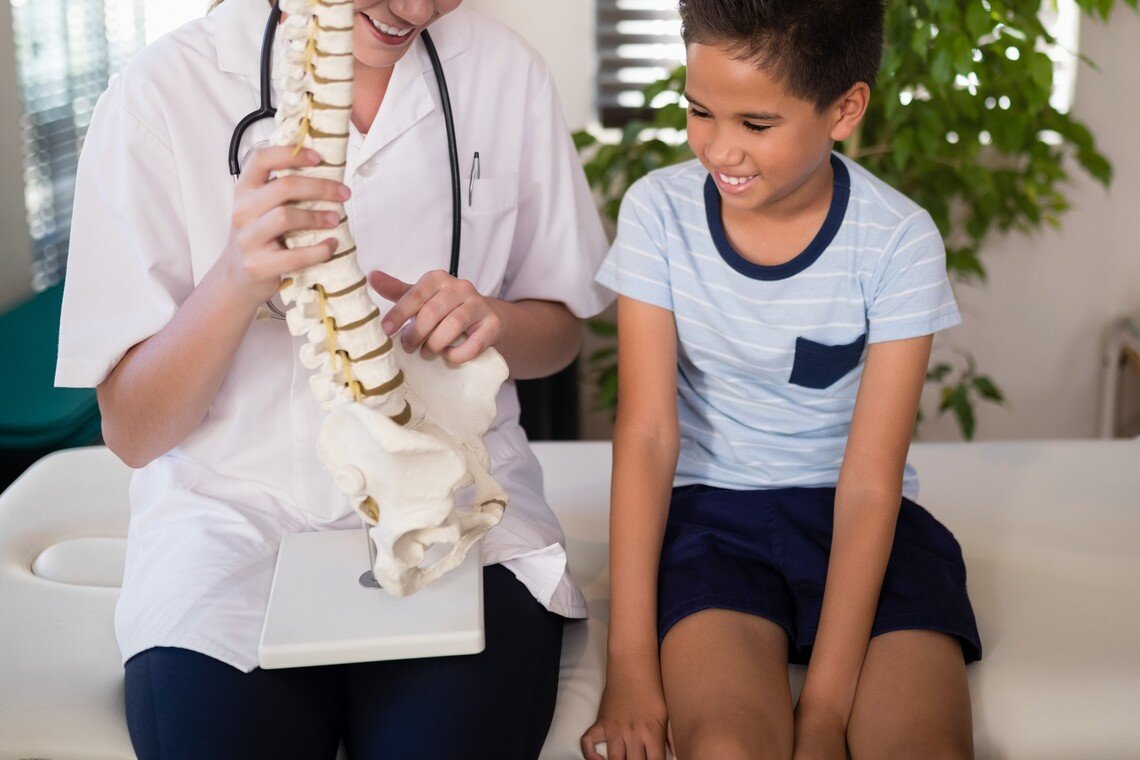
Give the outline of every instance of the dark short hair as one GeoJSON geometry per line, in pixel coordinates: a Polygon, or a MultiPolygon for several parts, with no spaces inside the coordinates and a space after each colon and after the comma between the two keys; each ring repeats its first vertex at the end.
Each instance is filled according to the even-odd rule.
{"type": "Polygon", "coordinates": [[[791,93],[824,109],[859,81],[873,87],[882,57],[884,8],[883,0],[679,0],[683,39],[686,45],[696,43],[719,47],[745,60],[750,60],[783,80],[791,93]]]}

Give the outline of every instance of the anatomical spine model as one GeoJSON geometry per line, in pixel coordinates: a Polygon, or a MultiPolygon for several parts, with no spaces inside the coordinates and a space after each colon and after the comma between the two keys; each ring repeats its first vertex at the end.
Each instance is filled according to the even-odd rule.
{"type": "MultiPolygon", "coordinates": [[[[471,546],[502,518],[508,495],[488,473],[489,459],[482,437],[495,418],[495,394],[508,374],[505,362],[492,348],[459,367],[404,351],[381,330],[379,309],[368,295],[367,279],[359,267],[343,204],[318,201],[299,203],[300,207],[336,211],[342,220],[333,233],[338,245],[331,260],[293,274],[282,281],[281,296],[289,308],[286,317],[291,334],[307,338],[299,353],[303,364],[314,372],[310,384],[328,414],[319,435],[318,454],[338,486],[367,523],[376,554],[373,572],[378,583],[400,597],[414,592],[459,564],[471,546]],[[455,509],[456,490],[472,482],[476,486],[471,510],[455,509]]],[[[315,149],[323,159],[320,166],[283,172],[343,181],[352,98],[353,0],[281,0],[286,56],[284,92],[280,99],[272,144],[315,149]]],[[[331,237],[326,229],[291,232],[285,240],[290,248],[314,245],[331,237]]]]}

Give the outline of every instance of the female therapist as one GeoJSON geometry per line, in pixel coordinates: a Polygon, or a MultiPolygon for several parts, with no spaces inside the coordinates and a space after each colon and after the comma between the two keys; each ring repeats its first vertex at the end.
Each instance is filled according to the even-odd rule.
{"type": "MultiPolygon", "coordinates": [[[[79,167],[56,383],[97,387],[107,445],[136,471],[132,484],[126,571],[114,622],[125,665],[126,713],[132,740],[140,758],[333,758],[342,739],[351,758],[536,758],[552,719],[564,619],[586,616],[585,600],[567,575],[562,531],[543,499],[540,470],[520,427],[514,382],[502,386],[495,425],[486,437],[496,477],[510,493],[510,507],[483,545],[487,649],[480,655],[273,671],[257,669],[257,647],[280,538],[286,532],[358,528],[361,524],[316,458],[317,433],[323,418],[294,340],[281,320],[255,318],[285,272],[329,258],[331,248],[284,251],[277,240],[290,229],[333,227],[320,213],[281,208],[288,200],[345,198],[360,262],[379,298],[395,303],[383,326],[391,334],[407,319],[404,344],[460,363],[491,344],[505,357],[513,379],[545,376],[567,365],[579,348],[580,319],[600,311],[607,298],[592,282],[606,244],[546,67],[526,44],[502,26],[459,8],[461,0],[355,0],[355,91],[345,185],[316,179],[290,185],[269,179],[271,171],[311,161],[310,153],[267,147],[272,119],[250,127],[239,147],[242,174],[235,184],[225,161],[233,126],[259,103],[259,49],[270,6],[267,0],[224,0],[205,18],[188,24],[139,53],[100,99],[86,139],[79,167]],[[462,186],[460,277],[449,277],[452,213],[448,144],[437,83],[420,33],[429,25],[446,77],[454,113],[462,186]],[[460,348],[446,349],[461,334],[469,338],[460,348]]],[[[278,41],[273,72],[283,70],[278,41]]]]}

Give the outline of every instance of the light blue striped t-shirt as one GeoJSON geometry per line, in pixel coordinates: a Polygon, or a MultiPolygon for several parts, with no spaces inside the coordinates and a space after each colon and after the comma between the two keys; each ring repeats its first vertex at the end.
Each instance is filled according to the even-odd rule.
{"type": "MultiPolygon", "coordinates": [[[[701,483],[732,489],[836,485],[865,360],[866,344],[928,335],[961,322],[946,274],[944,244],[929,213],[846,157],[832,154],[835,183],[831,207],[818,234],[804,251],[783,265],[765,266],[748,262],[732,248],[722,225],[719,190],[698,160],[652,172],[630,188],[622,203],[616,240],[596,279],[619,294],[672,311],[678,334],[678,407],[681,444],[674,485],[701,483]]],[[[909,464],[904,479],[904,495],[917,498],[917,478],[909,464]]]]}

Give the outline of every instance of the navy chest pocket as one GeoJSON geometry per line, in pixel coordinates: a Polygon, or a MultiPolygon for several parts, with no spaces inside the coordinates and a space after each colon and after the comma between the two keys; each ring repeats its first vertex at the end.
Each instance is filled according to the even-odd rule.
{"type": "Polygon", "coordinates": [[[801,337],[797,338],[792,372],[788,382],[812,389],[823,389],[829,387],[858,366],[866,343],[866,333],[851,343],[842,345],[828,345],[801,337]]]}

